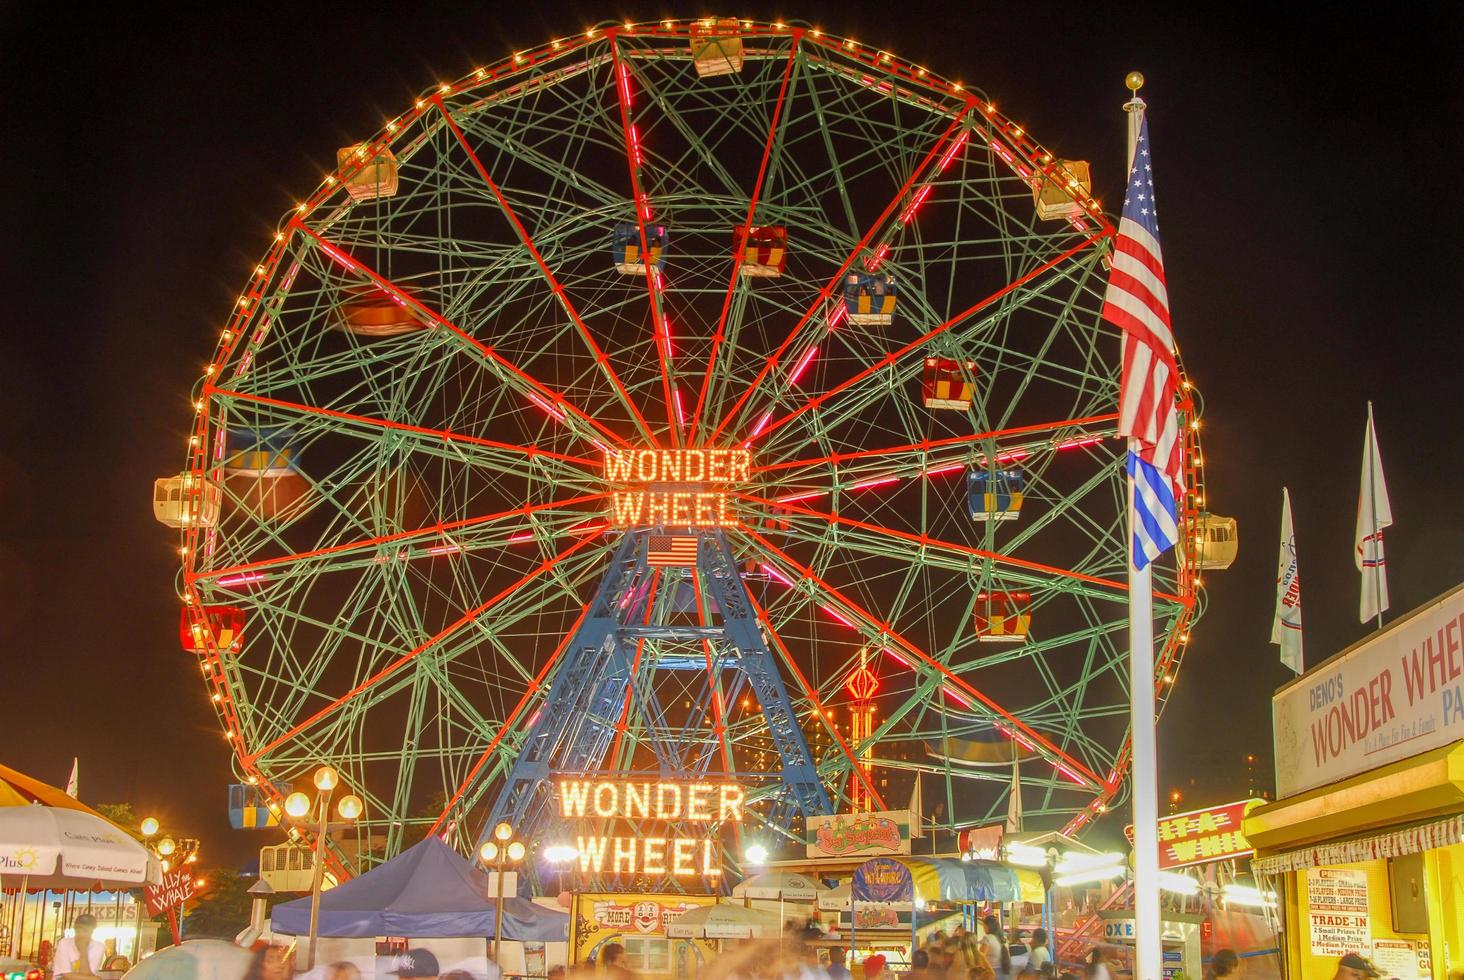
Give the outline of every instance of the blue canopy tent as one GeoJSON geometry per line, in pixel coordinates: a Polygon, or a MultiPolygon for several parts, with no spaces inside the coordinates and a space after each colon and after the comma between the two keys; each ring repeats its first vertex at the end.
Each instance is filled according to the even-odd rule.
{"type": "MultiPolygon", "coordinates": [[[[318,933],[328,937],[406,936],[416,938],[491,937],[495,930],[495,902],[489,895],[489,877],[435,837],[430,837],[372,870],[321,894],[318,933]]],[[[513,941],[567,941],[570,917],[516,897],[504,897],[503,938],[513,941]]],[[[307,897],[276,906],[272,911],[272,930],[301,936],[309,931],[310,901],[307,897]]]]}

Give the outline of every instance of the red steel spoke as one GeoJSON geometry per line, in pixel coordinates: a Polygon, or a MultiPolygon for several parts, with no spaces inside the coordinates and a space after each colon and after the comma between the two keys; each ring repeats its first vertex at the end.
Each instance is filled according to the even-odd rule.
{"type": "Polygon", "coordinates": [[[606,31],[612,60],[612,69],[622,125],[623,136],[640,241],[640,254],[644,265],[648,299],[651,315],[653,339],[660,371],[667,419],[673,447],[683,444],[683,433],[677,420],[667,351],[670,341],[665,315],[660,302],[656,281],[656,271],[650,260],[645,224],[650,219],[649,204],[640,181],[641,164],[639,142],[632,134],[628,63],[621,59],[617,28],[606,31]]]}
{"type": "Polygon", "coordinates": [[[311,559],[384,545],[411,538],[435,534],[443,535],[466,528],[491,524],[514,517],[526,517],[541,511],[565,508],[606,498],[608,493],[593,494],[513,508],[493,514],[426,526],[381,536],[365,538],[340,544],[201,573],[185,573],[185,582],[190,583],[257,571],[268,568],[294,564],[311,559]]]}
{"type": "MultiPolygon", "coordinates": [[[[761,162],[743,228],[750,231],[758,205],[792,74],[803,33],[803,29],[794,29],[788,61],[774,108],[761,162]]],[[[697,431],[720,349],[725,337],[725,329],[735,289],[741,270],[745,248],[734,257],[733,268],[716,329],[712,337],[712,345],[705,373],[699,391],[689,430],[694,440],[697,431]]]]}
{"type": "Polygon", "coordinates": [[[600,367],[602,372],[613,387],[619,400],[632,415],[643,433],[653,445],[660,446],[647,422],[633,402],[614,369],[608,356],[595,340],[563,287],[547,264],[528,231],[484,166],[444,104],[440,94],[433,94],[432,99],[446,119],[448,125],[497,202],[525,248],[538,266],[549,287],[558,299],[600,367]]]}
{"type": "Polygon", "coordinates": [[[896,446],[836,453],[822,457],[794,460],[751,467],[751,473],[763,473],[778,470],[835,465],[865,458],[931,451],[948,447],[993,439],[1001,439],[1067,427],[1091,427],[1118,420],[1117,412],[1075,419],[1067,419],[934,440],[926,439],[919,442],[896,446]]]}
{"type": "Polygon", "coordinates": [[[400,288],[396,284],[295,218],[289,224],[315,241],[330,258],[363,276],[404,306],[410,306],[436,325],[456,335],[484,357],[504,370],[521,384],[532,390],[528,396],[535,401],[534,393],[585,425],[599,432],[610,440],[622,446],[629,447],[628,441],[605,427],[568,401],[563,394],[545,385],[443,316],[400,288]]]}
{"type": "Polygon", "coordinates": [[[881,796],[874,787],[872,781],[859,762],[852,748],[829,720],[824,704],[808,681],[762,607],[749,591],[748,596],[759,619],[763,624],[803,693],[815,707],[820,721],[836,741],[843,755],[849,760],[853,771],[864,785],[879,811],[883,811],[885,807],[881,796]]]}
{"type": "Polygon", "coordinates": [[[558,661],[589,612],[590,603],[586,603],[573,625],[566,631],[559,644],[534,678],[531,684],[505,719],[498,731],[447,802],[442,812],[429,830],[428,835],[435,835],[445,819],[462,798],[503,738],[512,728],[520,715],[532,700],[542,690],[545,678],[558,661]]]}
{"type": "Polygon", "coordinates": [[[845,274],[894,212],[904,201],[911,188],[937,158],[939,152],[959,127],[975,102],[969,98],[967,103],[955,116],[940,137],[912,171],[885,208],[851,251],[828,284],[824,287],[778,348],[766,361],[764,366],[732,408],[723,416],[706,443],[713,444],[725,428],[736,419],[741,409],[771,372],[777,367],[809,321],[819,314],[835,289],[842,285],[845,274]]]}
{"type": "Polygon", "coordinates": [[[941,675],[947,682],[978,701],[1029,740],[1043,749],[1045,754],[1077,778],[1088,780],[1092,787],[1101,786],[1101,780],[1079,761],[1073,758],[983,692],[976,688],[896,631],[892,624],[879,618],[826,582],[810,568],[800,563],[750,527],[742,527],[742,531],[760,543],[764,549],[826,594],[838,600],[850,614],[864,621],[867,627],[896,644],[904,651],[941,675]]]}
{"type": "Polygon", "coordinates": [[[267,744],[249,754],[248,759],[254,761],[308,729],[388,678],[421,655],[476,621],[481,616],[536,578],[586,546],[594,539],[586,538],[572,545],[552,558],[546,560],[512,584],[469,611],[430,638],[388,664],[376,673],[267,744]]]}
{"type": "Polygon", "coordinates": [[[313,415],[397,431],[409,432],[439,439],[446,443],[463,443],[522,455],[532,459],[541,457],[596,470],[603,465],[603,461],[592,458],[572,456],[530,446],[520,446],[477,437],[447,430],[418,426],[258,395],[244,393],[236,390],[205,385],[204,398],[216,394],[224,397],[267,405],[307,415],[313,415]]]}
{"type": "Polygon", "coordinates": [[[931,339],[943,333],[1009,294],[1049,271],[1090,246],[1110,235],[1112,231],[1100,231],[1037,267],[959,313],[914,341],[893,352],[826,392],[809,399],[803,406],[763,427],[744,441],[750,443],[764,437],[793,419],[817,407],[836,395],[878,371],[894,365],[902,357],[925,346],[931,339]]]}
{"type": "MultiPolygon", "coordinates": [[[[949,542],[922,534],[900,531],[877,524],[810,509],[796,503],[779,501],[745,493],[737,493],[735,497],[776,510],[795,513],[829,522],[887,536],[924,547],[956,553],[1051,576],[1071,579],[1127,593],[1128,587],[1126,582],[1094,576],[953,542],[949,542]]],[[[1178,603],[1188,603],[1185,599],[1175,595],[1156,591],[1154,597],[1178,603]]]]}

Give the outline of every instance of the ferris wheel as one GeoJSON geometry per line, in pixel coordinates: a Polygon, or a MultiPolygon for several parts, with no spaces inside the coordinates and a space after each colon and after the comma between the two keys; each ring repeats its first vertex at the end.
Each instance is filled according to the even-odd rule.
{"type": "MultiPolygon", "coordinates": [[[[182,532],[182,643],[196,658],[243,781],[270,802],[325,761],[363,798],[362,855],[377,860],[428,829],[470,845],[491,816],[544,825],[548,773],[724,773],[748,784],[750,810],[775,834],[818,812],[904,807],[918,777],[927,812],[943,801],[943,823],[979,823],[1018,804],[1031,825],[1077,831],[1120,797],[1127,750],[1124,444],[1117,438],[1118,332],[1099,318],[1111,225],[1090,193],[1088,165],[1048,150],[983,95],[875,47],[796,25],[707,20],[604,26],[523,52],[431,89],[372,138],[340,150],[335,171],[286,217],[246,285],[198,389],[186,467],[155,488],[157,516],[182,532]]],[[[1202,603],[1200,574],[1234,530],[1205,513],[1195,393],[1185,381],[1185,547],[1155,569],[1156,686],[1163,703],[1202,603]]]]}

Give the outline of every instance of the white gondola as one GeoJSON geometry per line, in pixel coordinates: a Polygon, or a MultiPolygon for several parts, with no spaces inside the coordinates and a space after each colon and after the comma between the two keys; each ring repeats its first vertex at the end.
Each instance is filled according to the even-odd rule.
{"type": "Polygon", "coordinates": [[[222,495],[219,488],[190,474],[181,474],[177,476],[158,479],[154,481],[153,508],[155,519],[169,527],[184,528],[192,526],[211,527],[217,523],[221,506],[222,495]]]}
{"type": "Polygon", "coordinates": [[[1211,570],[1224,570],[1234,562],[1238,552],[1238,524],[1236,519],[1206,513],[1199,516],[1195,532],[1194,543],[1195,564],[1198,569],[1211,570]]]}
{"type": "Polygon", "coordinates": [[[358,201],[392,196],[397,192],[399,171],[397,160],[389,150],[382,148],[373,156],[367,143],[339,148],[337,155],[338,167],[347,174],[343,179],[344,186],[351,198],[358,201]]]}
{"type": "Polygon", "coordinates": [[[1045,220],[1071,219],[1084,211],[1077,198],[1091,196],[1091,178],[1089,162],[1059,160],[1054,163],[1052,178],[1039,174],[1040,182],[1034,184],[1033,192],[1038,218],[1045,220]]]}
{"type": "Polygon", "coordinates": [[[744,63],[744,49],[740,25],[737,19],[703,20],[692,26],[690,33],[690,46],[695,70],[700,77],[706,77],[740,72],[744,63]]]}

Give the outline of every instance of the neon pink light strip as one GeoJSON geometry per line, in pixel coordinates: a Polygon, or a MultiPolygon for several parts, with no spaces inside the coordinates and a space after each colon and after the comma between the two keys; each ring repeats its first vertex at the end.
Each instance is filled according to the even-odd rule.
{"type": "Polygon", "coordinates": [[[814,358],[818,350],[817,346],[813,346],[807,351],[795,366],[789,378],[789,384],[797,384],[802,375],[814,358]]]}
{"type": "Polygon", "coordinates": [[[237,576],[235,576],[219,580],[217,584],[222,587],[225,587],[242,584],[248,584],[264,580],[267,576],[262,573],[247,573],[237,576]]]}
{"type": "Polygon", "coordinates": [[[531,400],[547,413],[561,422],[566,422],[565,417],[557,408],[545,401],[536,394],[531,392],[527,396],[531,400]]]}

